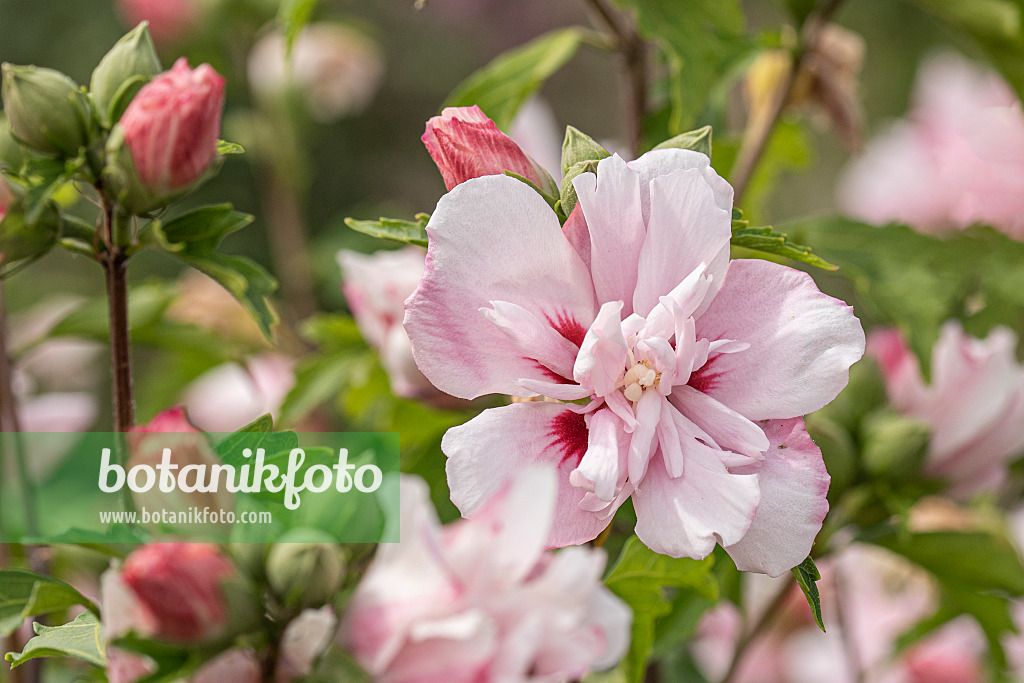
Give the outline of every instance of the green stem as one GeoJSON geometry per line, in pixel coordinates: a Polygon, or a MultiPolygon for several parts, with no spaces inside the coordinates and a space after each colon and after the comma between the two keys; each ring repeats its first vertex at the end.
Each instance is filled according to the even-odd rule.
{"type": "Polygon", "coordinates": [[[130,359],[127,281],[127,257],[125,250],[130,238],[127,219],[107,197],[101,195],[103,230],[108,245],[108,249],[102,262],[106,276],[109,317],[109,336],[111,359],[114,424],[116,432],[128,432],[134,425],[134,406],[130,359]]]}
{"type": "Polygon", "coordinates": [[[727,672],[721,683],[732,683],[738,672],[746,652],[749,647],[771,624],[783,606],[790,593],[796,578],[790,573],[781,589],[761,615],[757,622],[743,634],[737,644],[727,672]]]}
{"type": "Polygon", "coordinates": [[[24,508],[26,535],[33,536],[39,534],[35,485],[29,473],[20,421],[17,411],[16,399],[13,390],[13,373],[7,343],[7,328],[6,311],[3,299],[2,283],[0,283],[0,409],[0,425],[3,431],[11,433],[10,442],[13,446],[16,467],[24,508]]]}

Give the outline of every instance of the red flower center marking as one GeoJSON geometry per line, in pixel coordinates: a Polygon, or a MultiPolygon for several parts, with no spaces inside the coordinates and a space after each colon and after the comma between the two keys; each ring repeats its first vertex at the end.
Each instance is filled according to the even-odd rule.
{"type": "Polygon", "coordinates": [[[589,433],[586,424],[584,416],[567,409],[557,415],[552,421],[547,435],[553,438],[551,444],[559,449],[562,455],[559,466],[570,460],[574,466],[578,466],[587,450],[589,433]]]}

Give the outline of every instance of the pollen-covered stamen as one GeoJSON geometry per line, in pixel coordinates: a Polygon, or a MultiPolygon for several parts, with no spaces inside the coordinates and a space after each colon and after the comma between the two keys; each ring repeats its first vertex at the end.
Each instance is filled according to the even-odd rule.
{"type": "Polygon", "coordinates": [[[621,385],[625,397],[635,404],[641,397],[645,389],[658,386],[661,378],[661,373],[655,371],[647,359],[633,364],[624,374],[621,385]]]}

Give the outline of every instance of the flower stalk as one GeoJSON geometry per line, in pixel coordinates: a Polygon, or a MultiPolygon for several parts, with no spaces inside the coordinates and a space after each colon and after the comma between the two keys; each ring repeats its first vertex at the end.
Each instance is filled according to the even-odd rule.
{"type": "Polygon", "coordinates": [[[128,257],[124,250],[128,240],[128,225],[115,206],[109,199],[101,194],[103,233],[109,246],[102,263],[105,272],[108,298],[113,407],[115,432],[128,432],[134,425],[134,405],[130,358],[127,283],[127,267],[128,257]]]}
{"type": "Polygon", "coordinates": [[[810,54],[820,38],[822,31],[844,0],[825,0],[821,7],[809,16],[804,25],[802,44],[797,48],[790,68],[766,116],[752,119],[744,136],[744,140],[737,157],[730,181],[734,189],[734,202],[740,204],[754,172],[764,153],[776,125],[779,121],[794,88],[799,74],[808,54],[810,54]]]}

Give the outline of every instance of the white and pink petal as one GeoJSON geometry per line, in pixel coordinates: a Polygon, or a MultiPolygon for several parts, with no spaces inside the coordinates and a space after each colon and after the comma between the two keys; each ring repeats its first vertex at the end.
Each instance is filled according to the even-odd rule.
{"type": "Polygon", "coordinates": [[[580,509],[579,504],[586,492],[571,485],[570,475],[579,465],[588,449],[589,434],[584,416],[575,410],[576,406],[543,402],[525,402],[486,410],[472,420],[447,432],[442,441],[442,450],[448,458],[446,468],[452,501],[466,517],[471,517],[494,495],[523,468],[536,463],[556,466],[558,486],[553,525],[548,541],[550,548],[582,544],[596,537],[608,523],[594,514],[580,509]]]}
{"type": "Polygon", "coordinates": [[[757,463],[730,469],[731,473],[757,475],[760,491],[760,502],[752,524],[743,539],[725,548],[740,570],[765,573],[773,577],[783,574],[807,557],[829,508],[826,497],[830,481],[820,450],[807,434],[802,418],[766,422],[762,425],[770,444],[764,459],[757,463]]]}
{"type": "Polygon", "coordinates": [[[750,347],[740,352],[715,354],[689,379],[689,385],[705,393],[750,420],[781,419],[800,416],[819,409],[831,401],[847,384],[849,367],[863,356],[865,341],[863,330],[851,307],[820,292],[812,279],[805,273],[769,261],[743,259],[731,261],[723,286],[709,307],[697,320],[697,336],[712,341],[726,339],[749,343],[750,347]]]}
{"type": "Polygon", "coordinates": [[[479,311],[497,300],[520,306],[578,346],[597,311],[589,271],[564,236],[555,214],[537,192],[518,180],[505,176],[487,176],[466,181],[441,198],[427,228],[430,241],[424,277],[406,304],[405,324],[417,364],[430,381],[442,391],[466,399],[490,393],[525,394],[515,383],[520,378],[549,379],[549,374],[479,311]]]}

